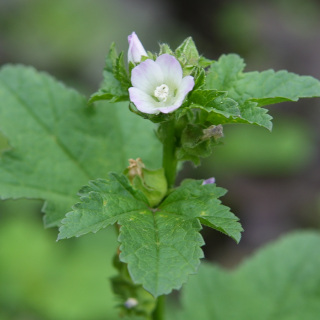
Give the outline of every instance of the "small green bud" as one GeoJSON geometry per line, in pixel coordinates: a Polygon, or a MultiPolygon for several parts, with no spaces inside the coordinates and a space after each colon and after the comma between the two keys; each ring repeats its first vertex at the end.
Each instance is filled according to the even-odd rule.
{"type": "Polygon", "coordinates": [[[167,182],[163,168],[156,170],[151,170],[147,169],[141,159],[137,158],[137,160],[129,159],[130,166],[125,170],[124,174],[126,174],[134,188],[139,190],[143,192],[147,199],[151,207],[157,206],[165,196],[167,192],[167,182]]]}

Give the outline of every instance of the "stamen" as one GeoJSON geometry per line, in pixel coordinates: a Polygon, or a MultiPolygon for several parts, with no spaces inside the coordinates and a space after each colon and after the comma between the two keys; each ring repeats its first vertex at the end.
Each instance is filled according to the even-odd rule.
{"type": "Polygon", "coordinates": [[[154,95],[159,101],[164,102],[167,100],[169,93],[169,87],[165,84],[163,84],[155,88],[154,95]]]}

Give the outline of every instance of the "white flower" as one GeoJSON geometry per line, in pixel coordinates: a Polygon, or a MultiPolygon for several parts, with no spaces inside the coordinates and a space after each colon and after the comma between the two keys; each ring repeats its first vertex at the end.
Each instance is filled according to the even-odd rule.
{"type": "Polygon", "coordinates": [[[194,78],[190,76],[183,77],[182,67],[176,58],[168,54],[162,54],[154,61],[149,59],[141,63],[132,70],[131,79],[133,87],[129,88],[129,93],[130,99],[135,105],[138,110],[144,113],[152,114],[165,113],[169,113],[175,110],[181,106],[186,96],[194,87],[194,78]]]}
{"type": "Polygon", "coordinates": [[[137,63],[141,61],[141,57],[144,56],[148,56],[143,46],[135,32],[132,33],[132,34],[128,36],[129,47],[128,52],[128,62],[130,62],[137,63]]]}

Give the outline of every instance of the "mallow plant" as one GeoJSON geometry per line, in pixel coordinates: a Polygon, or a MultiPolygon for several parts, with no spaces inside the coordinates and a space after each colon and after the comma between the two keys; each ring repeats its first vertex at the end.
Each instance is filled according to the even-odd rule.
{"type": "Polygon", "coordinates": [[[222,55],[218,60],[210,60],[200,55],[191,37],[174,50],[167,44],[160,44],[159,53],[147,52],[134,31],[128,38],[129,44],[127,55],[122,52],[118,54],[113,43],[106,58],[101,88],[87,100],[82,95],[58,82],[49,75],[21,65],[4,65],[0,72],[0,129],[8,140],[9,148],[2,153],[0,169],[0,192],[2,199],[30,198],[43,199],[44,223],[46,227],[59,227],[58,240],[81,236],[113,226],[118,234],[119,247],[112,262],[118,274],[110,280],[118,301],[119,315],[131,319],[164,319],[165,296],[174,290],[179,290],[192,274],[197,273],[200,261],[204,257],[202,249],[204,243],[201,233],[202,226],[207,226],[239,242],[243,230],[238,218],[219,200],[227,191],[217,185],[214,176],[203,180],[186,179],[180,185],[176,185],[176,176],[185,161],[190,161],[196,166],[200,165],[201,159],[210,156],[215,146],[222,143],[224,125],[249,124],[272,130],[272,118],[264,107],[276,103],[320,96],[320,82],[309,76],[301,76],[285,71],[244,72],[244,60],[235,54],[222,55]]]}

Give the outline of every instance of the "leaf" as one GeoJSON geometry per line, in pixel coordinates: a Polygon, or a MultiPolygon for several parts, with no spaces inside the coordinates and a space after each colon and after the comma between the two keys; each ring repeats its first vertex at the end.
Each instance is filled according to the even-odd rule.
{"type": "Polygon", "coordinates": [[[182,300],[183,310],[176,313],[170,313],[171,319],[194,319],[209,320],[213,319],[220,320],[230,319],[245,320],[251,319],[304,320],[316,320],[320,313],[320,290],[320,255],[316,253],[320,245],[320,235],[316,232],[301,232],[289,235],[274,243],[265,247],[235,270],[231,272],[225,271],[216,266],[202,265],[197,276],[193,277],[184,288],[182,292],[182,300]]]}
{"type": "Polygon", "coordinates": [[[239,242],[241,237],[241,233],[243,230],[238,220],[240,220],[232,213],[231,213],[229,208],[221,204],[221,201],[217,199],[226,194],[226,190],[213,184],[202,185],[202,181],[192,180],[186,180],[181,186],[173,191],[163,202],[158,209],[172,213],[170,214],[183,215],[189,218],[199,218],[202,223],[221,232],[222,232],[231,237],[236,241],[239,242]]]}
{"type": "Polygon", "coordinates": [[[100,104],[96,107],[87,107],[85,98],[73,90],[68,89],[48,75],[36,72],[33,68],[18,66],[8,66],[1,69],[0,74],[0,128],[8,139],[12,149],[3,153],[0,162],[0,192],[2,199],[27,197],[47,200],[44,207],[46,227],[58,225],[65,214],[78,199],[76,195],[81,186],[85,184],[90,180],[106,176],[110,170],[121,171],[128,165],[127,160],[131,158],[141,157],[146,164],[151,167],[160,165],[158,152],[160,145],[152,131],[152,125],[129,112],[126,104],[110,105],[106,103],[100,104]]]}
{"type": "Polygon", "coordinates": [[[133,190],[125,176],[111,173],[106,181],[101,179],[92,182],[81,190],[81,202],[75,205],[72,212],[68,213],[62,221],[62,225],[58,239],[62,239],[82,235],[89,232],[95,232],[117,222],[121,226],[119,240],[121,244],[120,249],[120,260],[128,264],[128,269],[132,279],[136,283],[140,284],[155,297],[164,294],[170,293],[172,289],[179,289],[186,280],[189,274],[195,273],[203,255],[201,247],[204,243],[200,233],[201,227],[200,222],[226,234],[239,241],[242,229],[237,219],[217,198],[225,194],[225,190],[214,185],[202,185],[200,181],[187,181],[169,195],[156,210],[148,207],[147,200],[141,192],[133,190]]]}
{"type": "Polygon", "coordinates": [[[241,112],[241,117],[232,121],[233,122],[253,123],[271,129],[271,117],[267,114],[267,110],[259,107],[271,104],[287,101],[296,101],[300,98],[315,97],[320,97],[320,81],[309,76],[300,76],[283,70],[277,72],[270,70],[260,72],[254,72],[242,73],[245,66],[243,59],[233,53],[228,55],[222,55],[218,61],[212,64],[206,79],[206,85],[208,89],[214,89],[220,91],[228,91],[228,97],[234,100],[239,104],[239,108],[241,112]]]}
{"type": "MultiPolygon", "coordinates": [[[[192,93],[190,100],[191,102],[202,107],[209,113],[217,113],[222,115],[228,119],[231,115],[236,117],[240,116],[240,111],[238,107],[238,103],[231,99],[226,97],[226,93],[221,91],[213,90],[197,90],[192,93]]],[[[191,104],[191,108],[193,107],[191,104]]]]}
{"type": "Polygon", "coordinates": [[[103,71],[103,81],[100,89],[89,98],[89,103],[100,100],[106,100],[112,102],[129,101],[128,90],[130,86],[130,82],[124,63],[123,56],[123,52],[118,56],[115,48],[115,44],[113,43],[110,48],[109,52],[106,58],[106,63],[105,67],[103,71]]]}
{"type": "Polygon", "coordinates": [[[68,213],[62,221],[62,225],[59,230],[58,240],[75,236],[80,236],[91,232],[95,233],[101,229],[113,224],[119,219],[121,215],[130,215],[134,213],[140,213],[140,211],[148,209],[147,200],[142,193],[134,190],[129,184],[127,178],[123,175],[119,175],[111,173],[107,179],[98,179],[94,181],[90,181],[89,185],[82,188],[79,192],[82,201],[73,207],[73,211],[68,213]]]}
{"type": "Polygon", "coordinates": [[[145,210],[145,212],[141,211],[139,215],[132,215],[128,220],[124,217],[119,219],[119,223],[121,227],[119,239],[121,243],[120,250],[121,252],[120,257],[121,261],[128,263],[129,272],[134,282],[141,283],[146,290],[156,297],[160,295],[171,293],[172,289],[180,289],[181,285],[187,281],[189,274],[196,273],[199,263],[199,259],[204,256],[200,247],[204,244],[203,240],[199,232],[201,228],[200,223],[196,220],[185,219],[183,216],[176,216],[164,211],[160,213],[155,214],[149,210],[145,210]]]}
{"type": "Polygon", "coordinates": [[[187,124],[183,130],[181,134],[180,143],[181,146],[177,149],[176,154],[177,159],[181,161],[184,160],[189,160],[193,161],[196,165],[200,165],[200,158],[209,156],[212,152],[213,147],[217,145],[218,143],[216,138],[212,136],[205,137],[205,131],[206,127],[199,125],[187,124]]]}
{"type": "Polygon", "coordinates": [[[188,36],[182,43],[175,51],[175,54],[178,59],[183,65],[188,66],[193,66],[198,64],[198,61],[200,57],[198,51],[194,42],[192,38],[188,36]]]}

